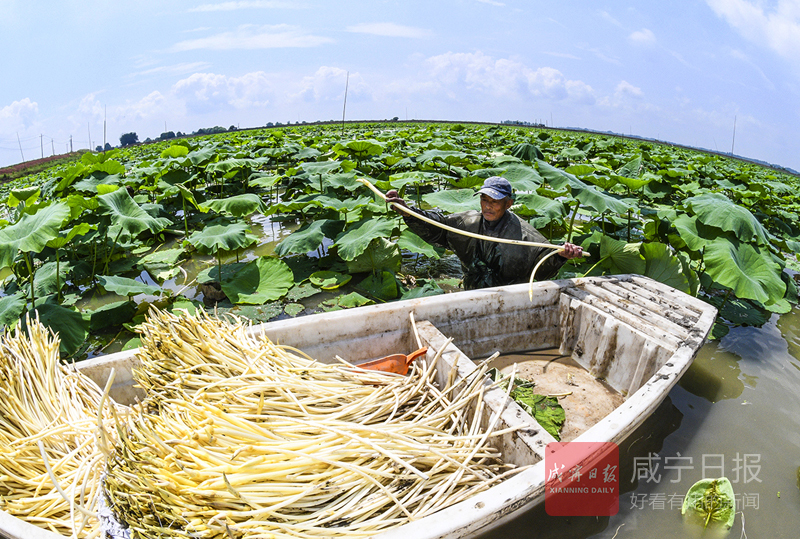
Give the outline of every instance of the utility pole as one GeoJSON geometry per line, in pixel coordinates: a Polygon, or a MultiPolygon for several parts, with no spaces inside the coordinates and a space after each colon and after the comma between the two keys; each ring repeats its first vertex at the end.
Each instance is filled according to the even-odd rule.
{"type": "Polygon", "coordinates": [[[734,151],[735,138],[736,120],[736,115],[734,119],[733,134],[733,138],[732,142],[731,155],[733,155],[734,151]]]}
{"type": "Polygon", "coordinates": [[[25,160],[22,148],[21,143],[18,132],[17,133],[18,142],[22,158],[22,161],[24,164],[25,160]]]}
{"type": "Polygon", "coordinates": [[[106,121],[107,113],[106,115],[107,109],[107,105],[104,105],[104,120],[103,141],[103,152],[105,155],[106,139],[106,121]]]}
{"type": "Polygon", "coordinates": [[[88,144],[88,148],[90,151],[92,150],[91,145],[90,122],[87,122],[87,128],[89,139],[88,144]]]}
{"type": "Polygon", "coordinates": [[[74,152],[73,151],[73,138],[71,134],[70,136],[69,149],[70,153],[74,152]]]}
{"type": "Polygon", "coordinates": [[[52,155],[55,155],[54,144],[54,139],[51,138],[51,143],[52,155]]]}
{"type": "Polygon", "coordinates": [[[40,139],[41,155],[42,159],[44,157],[43,152],[43,134],[40,134],[40,139]]]}
{"type": "Polygon", "coordinates": [[[344,135],[344,124],[345,120],[346,102],[347,95],[349,84],[349,70],[347,73],[346,85],[346,89],[344,97],[343,113],[342,122],[342,135],[344,135]]]}

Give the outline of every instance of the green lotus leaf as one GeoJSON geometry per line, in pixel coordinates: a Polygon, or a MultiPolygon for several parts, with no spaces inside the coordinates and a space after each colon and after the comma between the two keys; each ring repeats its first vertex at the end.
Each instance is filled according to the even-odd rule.
{"type": "Polygon", "coordinates": [[[520,192],[528,191],[533,193],[543,183],[543,179],[535,169],[526,165],[519,164],[515,164],[508,167],[502,175],[511,184],[515,191],[520,192]]]}
{"type": "Polygon", "coordinates": [[[599,213],[613,212],[619,214],[625,214],[632,207],[623,201],[607,193],[600,191],[595,187],[585,184],[573,175],[559,169],[543,161],[537,161],[539,174],[556,190],[563,189],[566,185],[570,188],[573,197],[599,213]]]}
{"type": "Polygon", "coordinates": [[[349,198],[344,200],[340,200],[335,198],[320,195],[313,198],[313,203],[325,209],[330,209],[339,212],[349,212],[366,206],[373,201],[372,197],[363,196],[355,199],[349,198]]]}
{"type": "Polygon", "coordinates": [[[426,194],[422,198],[424,201],[434,207],[439,208],[448,213],[454,213],[471,210],[480,210],[480,201],[479,197],[475,196],[475,191],[471,189],[452,189],[426,194]]]}
{"type": "Polygon", "coordinates": [[[302,299],[308,298],[320,293],[320,288],[315,286],[311,283],[296,284],[287,292],[286,299],[291,302],[297,302],[302,299]]]}
{"type": "Polygon", "coordinates": [[[181,145],[173,145],[163,150],[160,155],[163,158],[175,158],[186,157],[189,153],[189,148],[185,146],[181,145]]]}
{"type": "Polygon", "coordinates": [[[370,243],[376,238],[382,237],[386,238],[390,237],[396,225],[395,220],[386,218],[374,218],[360,221],[336,237],[335,243],[338,247],[338,253],[341,258],[346,261],[353,260],[367,249],[370,243]]]}
{"type": "Polygon", "coordinates": [[[736,512],[735,496],[732,485],[726,477],[714,479],[705,478],[695,483],[689,490],[684,499],[681,513],[690,519],[702,524],[704,528],[719,526],[726,530],[730,529],[734,523],[736,512]]]}
{"type": "Polygon", "coordinates": [[[202,230],[194,233],[186,240],[203,254],[216,254],[220,252],[236,251],[247,247],[258,241],[257,237],[249,233],[249,228],[246,223],[241,222],[238,222],[226,225],[216,225],[208,226],[202,230]]]}
{"type": "Polygon", "coordinates": [[[235,217],[243,217],[258,212],[263,213],[267,211],[267,207],[261,197],[255,194],[247,193],[220,199],[213,199],[205,202],[201,205],[218,213],[229,215],[235,217]]]}
{"type": "Polygon", "coordinates": [[[338,143],[337,147],[345,151],[346,153],[351,154],[359,158],[364,158],[369,156],[380,155],[383,151],[383,145],[373,140],[351,140],[342,145],[338,143]]]}
{"type": "Polygon", "coordinates": [[[342,163],[339,161],[323,161],[321,162],[304,162],[300,164],[300,166],[304,172],[315,175],[320,175],[329,174],[340,167],[342,163]]]}
{"type": "Polygon", "coordinates": [[[538,147],[529,143],[520,143],[511,148],[511,155],[520,159],[533,162],[539,159],[544,159],[544,155],[538,147]]]}
{"type": "Polygon", "coordinates": [[[347,283],[352,279],[351,275],[341,273],[328,270],[314,272],[309,278],[310,282],[314,285],[326,290],[332,290],[340,287],[347,283]]]}
{"type": "Polygon", "coordinates": [[[307,280],[311,274],[319,269],[318,260],[319,259],[307,256],[293,256],[281,258],[292,270],[294,277],[295,283],[301,283],[307,280]]]}
{"type": "Polygon", "coordinates": [[[235,304],[247,304],[260,305],[283,297],[294,284],[294,278],[291,269],[279,259],[271,257],[260,257],[255,260],[244,265],[229,278],[223,278],[221,285],[223,291],[231,302],[235,304]]]}
{"type": "Polygon", "coordinates": [[[431,245],[409,229],[404,229],[401,233],[397,241],[397,246],[402,249],[405,249],[411,252],[421,254],[430,258],[437,259],[444,253],[444,249],[431,245]]]}
{"type": "MultiPolygon", "coordinates": [[[[356,174],[352,172],[343,172],[341,173],[327,175],[323,177],[323,184],[331,187],[335,189],[339,188],[343,188],[351,192],[363,186],[356,178],[356,174]]],[[[345,161],[342,168],[346,168],[346,164],[352,162],[345,161]]]]}
{"type": "Polygon", "coordinates": [[[106,291],[116,293],[123,296],[132,296],[141,294],[152,295],[159,295],[163,292],[160,287],[149,285],[136,280],[125,277],[117,276],[98,276],[97,281],[106,291]]]}
{"type": "Polygon", "coordinates": [[[401,261],[400,249],[397,244],[391,242],[384,238],[376,238],[370,244],[368,249],[351,261],[347,261],[347,268],[350,273],[358,273],[370,271],[374,273],[384,270],[395,272],[400,271],[401,261]]]}
{"type": "Polygon", "coordinates": [[[377,297],[384,300],[391,300],[397,298],[399,292],[395,276],[392,272],[384,271],[379,274],[371,274],[358,284],[358,288],[373,296],[377,297]]]}
{"type": "Polygon", "coordinates": [[[119,236],[123,240],[135,238],[144,231],[149,230],[153,235],[165,229],[165,223],[157,218],[153,217],[136,204],[125,189],[120,189],[111,193],[97,196],[99,206],[110,216],[112,224],[110,235],[115,238],[119,229],[130,238],[119,236]]]}
{"type": "Polygon", "coordinates": [[[556,220],[562,218],[566,213],[564,206],[562,202],[544,197],[534,193],[517,195],[511,210],[518,215],[529,219],[534,217],[541,218],[547,218],[548,220],[556,220]]]}
{"type": "Polygon", "coordinates": [[[22,292],[18,292],[14,294],[0,297],[0,328],[9,329],[13,329],[19,321],[20,317],[25,310],[26,306],[26,295],[22,292]]]}
{"type": "Polygon", "coordinates": [[[90,331],[93,332],[99,331],[109,327],[121,325],[133,319],[137,311],[137,304],[125,300],[108,304],[88,313],[90,318],[90,331]]]}
{"type": "Polygon", "coordinates": [[[17,222],[0,230],[0,269],[11,265],[19,251],[37,253],[42,251],[47,243],[57,237],[60,228],[70,215],[69,207],[62,201],[57,203],[42,207],[33,214],[23,214],[17,222]]]}
{"type": "Polygon", "coordinates": [[[299,303],[289,303],[284,306],[284,312],[289,316],[295,317],[305,310],[305,306],[299,303]]]}
{"type": "Polygon", "coordinates": [[[348,294],[340,296],[338,299],[337,303],[340,307],[345,308],[353,308],[362,306],[367,305],[371,305],[375,303],[372,299],[367,298],[356,292],[353,292],[348,294]]]}
{"type": "Polygon", "coordinates": [[[93,174],[87,178],[80,181],[74,184],[76,190],[88,193],[98,193],[98,187],[101,185],[119,185],[122,180],[121,175],[109,175],[102,173],[98,174],[93,174]]]}
{"type": "Polygon", "coordinates": [[[277,175],[269,173],[255,173],[250,176],[248,185],[252,187],[269,188],[273,187],[277,183],[282,179],[282,176],[277,175]]]}
{"type": "Polygon", "coordinates": [[[175,277],[181,273],[179,263],[186,253],[182,248],[175,248],[151,253],[142,258],[136,265],[146,270],[156,281],[161,282],[175,277]]]}
{"type": "Polygon", "coordinates": [[[645,275],[655,280],[682,291],[686,293],[690,293],[689,279],[683,272],[683,266],[679,260],[667,245],[660,243],[655,242],[642,244],[640,251],[646,261],[645,275]]]}
{"type": "Polygon", "coordinates": [[[44,264],[35,272],[34,287],[36,296],[41,297],[52,294],[56,294],[64,285],[69,276],[72,269],[72,264],[68,262],[60,262],[52,261],[44,264]]]}
{"type": "Polygon", "coordinates": [[[442,288],[438,286],[436,282],[432,280],[418,280],[415,287],[410,289],[403,293],[400,299],[404,300],[409,299],[413,299],[430,296],[444,294],[445,292],[442,288]]]}
{"type": "Polygon", "coordinates": [[[568,160],[573,162],[582,161],[586,159],[586,153],[582,150],[573,147],[571,148],[565,148],[561,151],[559,155],[559,159],[563,159],[568,160]]]}
{"type": "Polygon", "coordinates": [[[646,270],[646,262],[640,252],[640,244],[636,243],[632,244],[606,236],[602,236],[600,243],[600,254],[601,258],[606,259],[610,265],[612,273],[617,274],[643,274],[646,270]]]}
{"type": "Polygon", "coordinates": [[[687,199],[684,204],[694,212],[698,219],[704,224],[717,227],[723,230],[733,232],[739,240],[746,242],[755,242],[766,246],[769,242],[769,235],[767,231],[750,211],[745,208],[734,203],[724,195],[717,193],[707,193],[687,199]]]}
{"type": "Polygon", "coordinates": [[[62,355],[69,356],[75,353],[84,343],[88,336],[89,320],[78,311],[54,303],[44,303],[37,306],[35,310],[40,322],[57,334],[60,340],[60,351],[62,355]]]}
{"type": "Polygon", "coordinates": [[[342,229],[344,222],[339,220],[320,219],[304,225],[299,229],[293,232],[276,245],[275,249],[275,253],[280,256],[285,256],[291,254],[304,254],[315,250],[319,248],[325,238],[334,238],[342,229]]]}
{"type": "Polygon", "coordinates": [[[248,159],[232,158],[210,164],[206,166],[206,171],[220,173],[224,175],[234,172],[240,171],[244,169],[248,170],[258,167],[258,162],[252,159],[248,159]]]}
{"type": "Polygon", "coordinates": [[[765,305],[776,302],[785,296],[786,286],[781,277],[781,267],[771,259],[768,253],[764,253],[750,244],[724,238],[719,238],[707,244],[704,254],[707,274],[716,282],[733,290],[737,297],[755,300],[765,305]]]}
{"type": "Polygon", "coordinates": [[[689,249],[693,251],[702,251],[707,244],[725,233],[719,228],[706,225],[699,221],[696,216],[691,216],[687,214],[682,214],[672,220],[672,224],[676,229],[680,237],[686,244],[689,249]]]}
{"type": "Polygon", "coordinates": [[[642,166],[642,156],[640,155],[630,160],[617,170],[616,174],[621,177],[626,177],[629,179],[634,179],[639,177],[642,166]]]}
{"type": "Polygon", "coordinates": [[[41,188],[34,186],[24,188],[14,189],[11,190],[6,203],[10,207],[16,207],[23,202],[27,206],[34,205],[41,192],[41,188]]]}

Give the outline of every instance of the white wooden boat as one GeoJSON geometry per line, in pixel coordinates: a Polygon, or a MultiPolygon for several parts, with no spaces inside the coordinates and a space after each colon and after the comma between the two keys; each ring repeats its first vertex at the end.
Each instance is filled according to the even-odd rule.
{"type": "MultiPolygon", "coordinates": [[[[615,393],[618,405],[606,415],[582,423],[565,441],[620,443],[656,409],[690,365],[709,332],[716,317],[716,308],[651,279],[634,275],[621,275],[534,283],[532,301],[526,284],[441,295],[277,321],[259,326],[273,342],[292,345],[322,361],[334,361],[334,357],[373,359],[418,347],[409,314],[413,312],[418,334],[431,359],[450,337],[454,339],[438,360],[448,363],[437,370],[445,377],[454,363],[462,377],[476,369],[472,359],[524,350],[556,349],[615,393]]],[[[495,439],[507,462],[533,466],[478,495],[419,520],[382,533],[380,539],[437,538],[462,538],[481,534],[545,500],[545,448],[554,438],[496,388],[484,397],[492,409],[504,407],[498,429],[524,422],[528,427],[495,439]]],[[[132,403],[138,390],[132,386],[131,368],[136,362],[135,350],[103,356],[81,363],[79,368],[103,386],[112,368],[117,372],[111,395],[120,403],[132,403]]],[[[0,535],[12,539],[55,539],[60,537],[0,511],[0,535]]]]}

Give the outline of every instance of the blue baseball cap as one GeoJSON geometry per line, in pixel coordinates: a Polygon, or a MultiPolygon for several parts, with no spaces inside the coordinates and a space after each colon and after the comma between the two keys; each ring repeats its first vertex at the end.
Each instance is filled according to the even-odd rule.
{"type": "Polygon", "coordinates": [[[513,194],[510,182],[504,178],[494,176],[486,179],[483,184],[482,188],[475,194],[485,194],[493,199],[498,200],[506,198],[512,198],[513,194]]]}

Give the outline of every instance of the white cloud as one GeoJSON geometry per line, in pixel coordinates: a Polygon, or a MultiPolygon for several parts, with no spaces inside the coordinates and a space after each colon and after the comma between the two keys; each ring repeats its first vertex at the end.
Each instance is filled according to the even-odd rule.
{"type": "Polygon", "coordinates": [[[515,60],[507,59],[495,59],[480,52],[475,53],[448,53],[429,58],[426,62],[430,70],[430,74],[442,90],[453,96],[458,95],[463,96],[463,88],[490,94],[495,97],[524,99],[531,97],[541,97],[557,100],[571,99],[586,103],[594,102],[594,92],[590,86],[581,81],[569,80],[558,70],[550,67],[542,67],[535,70],[515,60]]]}
{"type": "Polygon", "coordinates": [[[261,0],[263,1],[254,0],[252,1],[234,1],[206,4],[202,4],[189,10],[189,12],[207,12],[232,11],[246,9],[290,9],[300,7],[297,3],[288,2],[261,0]]]}
{"type": "Polygon", "coordinates": [[[623,99],[629,97],[638,98],[642,98],[644,94],[640,88],[634,86],[628,82],[623,79],[617,86],[615,90],[615,96],[619,99],[623,99]]]}
{"type": "Polygon", "coordinates": [[[38,113],[38,103],[30,100],[30,98],[24,98],[24,99],[16,101],[0,109],[0,126],[8,130],[31,127],[38,113]]]}
{"type": "Polygon", "coordinates": [[[654,34],[650,29],[644,28],[644,29],[633,32],[629,36],[629,40],[636,44],[641,45],[651,45],[656,43],[656,38],[654,34]]]}
{"type": "Polygon", "coordinates": [[[183,41],[173,46],[173,51],[184,51],[204,49],[215,50],[256,49],[279,48],[312,47],[331,42],[330,38],[308,34],[298,27],[284,24],[269,26],[243,25],[233,31],[225,32],[202,38],[183,41]]]}
{"type": "Polygon", "coordinates": [[[796,0],[778,0],[772,10],[767,10],[763,2],[752,2],[748,0],[705,0],[716,14],[724,19],[744,37],[757,45],[766,45],[776,53],[793,61],[797,61],[797,52],[800,48],[800,3],[796,0]]]}
{"type": "Polygon", "coordinates": [[[434,34],[429,30],[401,25],[389,22],[378,22],[376,23],[364,23],[347,27],[347,31],[357,33],[363,33],[381,36],[392,37],[401,37],[419,39],[430,37],[434,34]]]}
{"type": "Polygon", "coordinates": [[[172,89],[172,93],[192,112],[204,113],[232,107],[238,109],[246,109],[252,107],[263,107],[275,99],[276,90],[279,86],[280,77],[262,72],[252,72],[239,77],[229,77],[225,75],[210,73],[196,73],[187,78],[177,82],[172,89]]]}
{"type": "Polygon", "coordinates": [[[303,78],[300,84],[300,90],[292,95],[290,99],[296,99],[307,103],[315,102],[335,101],[343,104],[343,98],[346,90],[348,102],[370,100],[371,96],[367,85],[359,73],[351,73],[348,80],[347,71],[337,67],[322,66],[312,76],[303,78]]]}
{"type": "Polygon", "coordinates": [[[495,6],[502,7],[506,5],[505,3],[494,0],[478,0],[478,2],[487,4],[495,6]]]}
{"type": "Polygon", "coordinates": [[[157,74],[174,75],[181,75],[206,69],[211,65],[207,62],[192,62],[190,63],[182,63],[166,66],[159,66],[132,73],[127,76],[131,77],[144,76],[157,74]]]}

